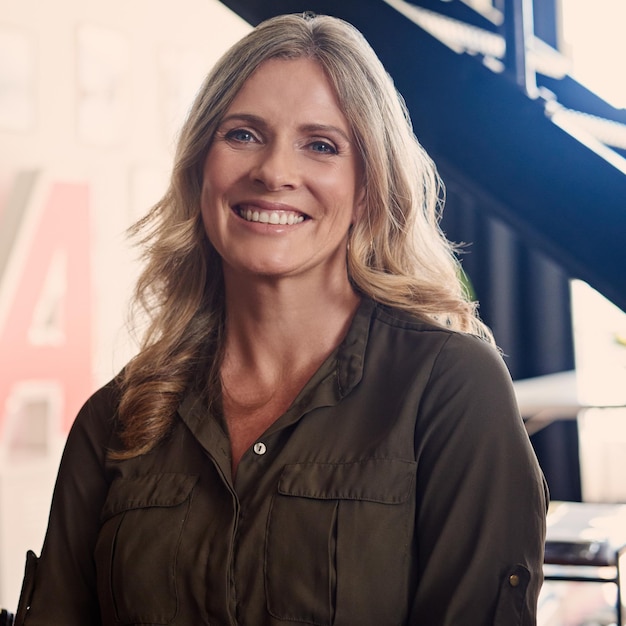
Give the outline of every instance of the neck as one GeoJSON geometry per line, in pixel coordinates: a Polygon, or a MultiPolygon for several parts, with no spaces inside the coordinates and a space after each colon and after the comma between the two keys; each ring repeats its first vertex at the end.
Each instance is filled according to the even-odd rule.
{"type": "Polygon", "coordinates": [[[346,276],[335,279],[327,276],[319,278],[318,282],[284,278],[279,280],[261,280],[257,277],[229,276],[226,272],[226,363],[238,370],[242,368],[255,371],[257,375],[280,376],[285,373],[323,361],[339,344],[345,335],[359,302],[359,297],[354,291],[346,276]]]}
{"type": "Polygon", "coordinates": [[[231,441],[232,467],[235,474],[240,457],[258,436],[286,411],[304,385],[343,339],[359,303],[359,298],[347,280],[325,281],[315,284],[294,280],[267,281],[228,276],[225,271],[226,299],[226,328],[224,360],[221,367],[224,413],[231,441]]]}

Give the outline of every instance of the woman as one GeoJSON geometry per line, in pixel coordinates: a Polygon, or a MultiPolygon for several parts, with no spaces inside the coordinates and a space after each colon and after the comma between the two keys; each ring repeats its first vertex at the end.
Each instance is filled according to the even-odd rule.
{"type": "Polygon", "coordinates": [[[135,294],[152,320],[140,352],[116,379],[89,399],[73,426],[59,473],[46,540],[38,562],[31,554],[16,623],[38,625],[139,624],[276,626],[290,624],[466,626],[534,624],[541,573],[546,503],[543,481],[517,411],[510,379],[488,332],[465,297],[452,248],[438,229],[439,183],[435,169],[415,139],[401,101],[372,50],[354,28],[332,17],[280,16],[261,25],[223,56],[201,89],[181,134],[171,184],[165,197],[135,229],[144,232],[147,262],[135,294]]]}

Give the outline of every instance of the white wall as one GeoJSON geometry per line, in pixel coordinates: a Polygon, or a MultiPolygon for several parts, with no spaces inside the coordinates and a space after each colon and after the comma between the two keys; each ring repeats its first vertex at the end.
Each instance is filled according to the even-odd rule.
{"type": "MultiPolygon", "coordinates": [[[[123,234],[128,225],[157,199],[166,184],[176,130],[204,74],[229,45],[248,31],[250,27],[216,0],[178,0],[174,3],[139,0],[0,0],[0,225],[19,171],[37,170],[38,194],[56,182],[69,182],[88,188],[90,292],[84,296],[91,303],[89,359],[90,392],[110,378],[134,351],[124,328],[129,293],[137,271],[133,251],[123,234]]],[[[41,434],[28,433],[32,454],[10,456],[6,449],[22,413],[0,395],[0,606],[15,609],[27,547],[40,551],[58,455],[68,424],[51,409],[41,419],[41,434]],[[51,438],[43,448],[38,438],[51,438]]],[[[8,242],[11,253],[3,266],[0,262],[0,338],[14,303],[28,247],[8,242]]],[[[63,397],[63,383],[43,380],[40,373],[36,382],[26,380],[20,389],[52,390],[47,397],[63,397]]],[[[41,416],[32,412],[29,417],[35,426],[41,416]]],[[[57,291],[64,294],[63,270],[57,291]]],[[[20,229],[19,241],[29,239],[20,229]]],[[[6,340],[0,354],[9,349],[6,340]]]]}

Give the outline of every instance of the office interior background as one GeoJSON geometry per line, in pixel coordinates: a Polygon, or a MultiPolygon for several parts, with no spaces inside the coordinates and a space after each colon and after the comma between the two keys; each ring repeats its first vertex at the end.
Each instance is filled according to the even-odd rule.
{"type": "MultiPolygon", "coordinates": [[[[407,100],[417,133],[440,167],[449,194],[442,227],[453,240],[466,242],[462,263],[481,306],[481,315],[493,329],[527,408],[533,443],[556,500],[626,504],[626,303],[624,247],[626,206],[626,83],[624,79],[626,4],[621,0],[415,0],[363,0],[343,3],[337,15],[355,23],[372,42],[407,100]],[[527,27],[521,64],[511,59],[516,36],[505,16],[517,11],[527,27]],[[381,29],[384,22],[410,24],[409,39],[401,45],[381,29]],[[395,74],[396,67],[412,65],[412,46],[422,54],[413,75],[395,74]],[[534,166],[554,173],[544,184],[534,166]],[[546,198],[546,205],[532,201],[532,190],[546,198]],[[495,162],[508,162],[509,168],[494,169],[495,162]],[[558,201],[559,189],[572,189],[558,201]]],[[[135,351],[135,339],[127,328],[128,302],[140,262],[125,230],[156,202],[166,187],[177,132],[200,81],[219,55],[268,11],[290,10],[299,3],[196,0],[156,3],[145,0],[23,0],[19,3],[0,0],[0,607],[16,608],[26,549],[40,550],[57,466],[68,429],[83,401],[117,372],[135,351]]],[[[614,623],[615,584],[555,583],[543,596],[542,626],[571,626],[614,623]]],[[[323,0],[302,7],[328,13],[323,0]]]]}

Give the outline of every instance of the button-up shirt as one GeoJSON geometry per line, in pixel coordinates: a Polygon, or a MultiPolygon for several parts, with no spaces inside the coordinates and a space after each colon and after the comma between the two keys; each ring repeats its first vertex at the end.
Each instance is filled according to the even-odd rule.
{"type": "Polygon", "coordinates": [[[107,449],[117,446],[116,415],[119,393],[115,380],[94,394],[82,409],[70,433],[58,477],[46,539],[39,561],[31,557],[18,615],[18,625],[103,626],[145,624],[240,626],[488,626],[535,625],[536,603],[541,583],[547,497],[544,483],[517,408],[510,378],[499,352],[478,338],[442,328],[363,298],[344,341],[304,387],[290,408],[242,456],[235,479],[231,474],[230,442],[222,419],[210,413],[199,396],[185,395],[168,437],[149,453],[123,462],[107,459],[107,449]]]}

